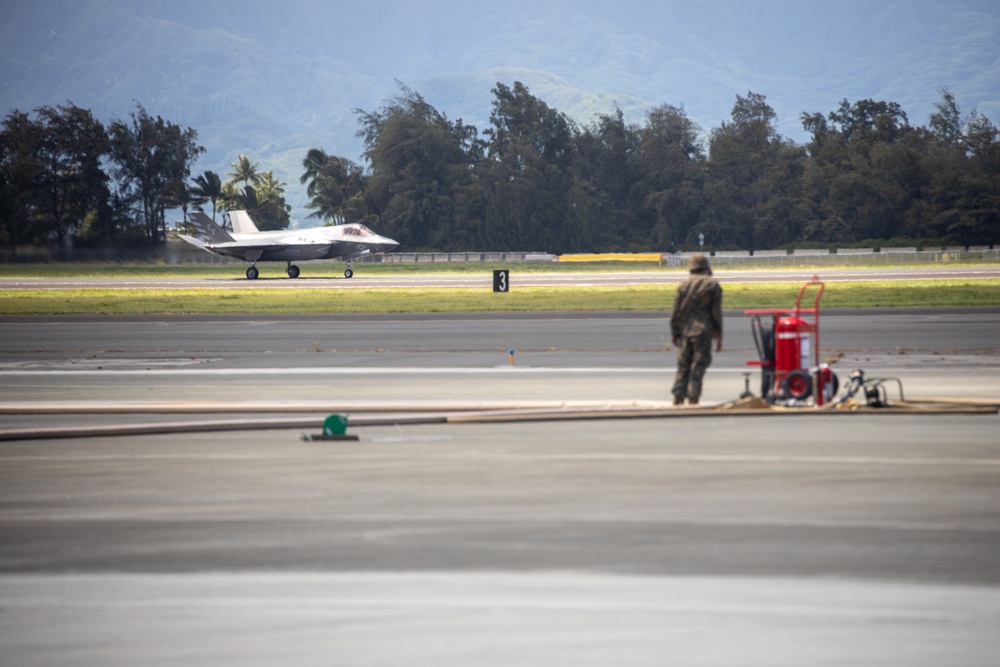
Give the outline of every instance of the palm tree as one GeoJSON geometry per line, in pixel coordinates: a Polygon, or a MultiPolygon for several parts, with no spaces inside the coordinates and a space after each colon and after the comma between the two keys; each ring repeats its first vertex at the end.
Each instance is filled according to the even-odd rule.
{"type": "Polygon", "coordinates": [[[311,196],[311,200],[307,207],[316,209],[306,217],[310,218],[316,218],[329,221],[335,221],[342,217],[345,198],[341,187],[331,178],[316,178],[309,184],[308,191],[311,196]]]}
{"type": "Polygon", "coordinates": [[[285,190],[285,184],[275,178],[272,171],[259,173],[255,183],[258,197],[261,201],[268,200],[281,200],[285,190]]]}
{"type": "Polygon", "coordinates": [[[237,208],[235,201],[237,196],[241,191],[235,183],[236,182],[228,181],[222,184],[220,200],[219,199],[220,206],[225,212],[237,208]]]}
{"type": "Polygon", "coordinates": [[[249,187],[252,182],[255,186],[260,178],[258,172],[258,163],[254,162],[252,163],[246,154],[241,154],[236,162],[229,164],[234,170],[227,173],[231,182],[242,181],[244,185],[244,188],[249,187]]]}
{"type": "Polygon", "coordinates": [[[201,204],[207,201],[211,201],[213,208],[213,213],[212,218],[214,223],[216,216],[217,204],[222,197],[223,193],[222,188],[222,182],[220,176],[212,171],[208,170],[201,175],[194,178],[194,184],[190,191],[200,200],[195,203],[201,204]]]}
{"type": "Polygon", "coordinates": [[[359,201],[363,203],[365,184],[363,172],[359,166],[346,158],[327,155],[322,149],[311,149],[303,162],[305,172],[300,179],[301,183],[309,182],[306,193],[310,198],[309,208],[316,209],[307,217],[324,219],[340,225],[350,219],[366,217],[366,210],[359,211],[359,201]]]}
{"type": "Polygon", "coordinates": [[[186,229],[188,218],[187,213],[190,206],[195,203],[191,190],[188,187],[183,181],[172,181],[165,186],[160,196],[160,205],[164,208],[180,208],[183,213],[183,224],[186,229]]]}
{"type": "Polygon", "coordinates": [[[258,205],[255,218],[261,230],[286,229],[290,223],[289,215],[290,207],[286,204],[283,196],[285,189],[285,184],[275,178],[272,171],[260,173],[257,183],[256,194],[258,205]]]}
{"type": "Polygon", "coordinates": [[[228,198],[228,205],[230,210],[243,210],[248,212],[252,218],[255,211],[259,208],[260,200],[254,186],[247,186],[241,190],[234,187],[228,198]]]}
{"type": "Polygon", "coordinates": [[[309,188],[308,195],[313,197],[313,184],[326,173],[331,158],[321,149],[314,148],[309,150],[303,164],[305,171],[300,178],[300,183],[304,184],[308,181],[312,181],[308,187],[309,188]]]}

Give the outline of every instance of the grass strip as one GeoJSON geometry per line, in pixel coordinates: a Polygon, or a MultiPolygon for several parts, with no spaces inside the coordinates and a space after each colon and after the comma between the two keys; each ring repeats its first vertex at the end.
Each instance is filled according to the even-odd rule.
{"type": "MultiPolygon", "coordinates": [[[[140,289],[94,288],[59,290],[9,290],[0,292],[0,315],[146,314],[335,314],[358,313],[629,311],[666,311],[671,307],[676,287],[667,284],[621,287],[523,287],[499,295],[479,288],[397,288],[336,290],[324,289],[244,288],[228,291],[213,289],[140,289]]],[[[1000,279],[977,280],[897,281],[883,283],[855,282],[827,284],[820,308],[880,308],[970,306],[1000,306],[1000,279]]],[[[726,310],[792,307],[802,282],[788,283],[724,283],[726,310]]],[[[802,306],[811,307],[815,293],[807,291],[802,306]]]]}

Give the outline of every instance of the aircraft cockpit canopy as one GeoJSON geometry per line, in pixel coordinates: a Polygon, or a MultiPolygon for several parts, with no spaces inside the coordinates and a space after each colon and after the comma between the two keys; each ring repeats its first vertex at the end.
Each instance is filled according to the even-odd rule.
{"type": "Polygon", "coordinates": [[[365,237],[371,237],[377,235],[364,225],[357,223],[353,224],[348,224],[343,226],[343,232],[347,235],[365,237]]]}

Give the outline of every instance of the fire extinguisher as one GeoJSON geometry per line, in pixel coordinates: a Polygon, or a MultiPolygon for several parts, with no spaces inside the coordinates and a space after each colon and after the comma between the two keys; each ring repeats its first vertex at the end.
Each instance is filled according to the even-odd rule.
{"type": "Polygon", "coordinates": [[[748,361],[748,365],[760,366],[762,370],[762,398],[772,403],[802,404],[815,394],[815,406],[822,406],[834,399],[839,389],[838,377],[827,364],[821,364],[819,360],[819,302],[826,285],[815,277],[803,285],[796,298],[794,310],[781,309],[747,310],[745,314],[754,316],[752,329],[760,360],[748,361]],[[802,308],[801,302],[806,290],[813,286],[818,287],[812,308],[802,308]],[[769,328],[760,320],[763,315],[770,315],[772,324],[769,328]],[[814,314],[814,318],[811,322],[800,316],[814,314]]]}
{"type": "Polygon", "coordinates": [[[806,367],[810,356],[810,339],[809,334],[813,328],[807,321],[796,316],[778,317],[775,326],[775,382],[780,394],[794,399],[803,400],[812,394],[812,379],[806,367]]]}

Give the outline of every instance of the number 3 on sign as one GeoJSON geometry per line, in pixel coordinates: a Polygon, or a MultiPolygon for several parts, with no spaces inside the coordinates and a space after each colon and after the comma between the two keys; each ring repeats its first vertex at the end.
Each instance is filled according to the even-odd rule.
{"type": "Polygon", "coordinates": [[[504,269],[502,270],[493,270],[493,292],[509,292],[509,270],[504,269]]]}

